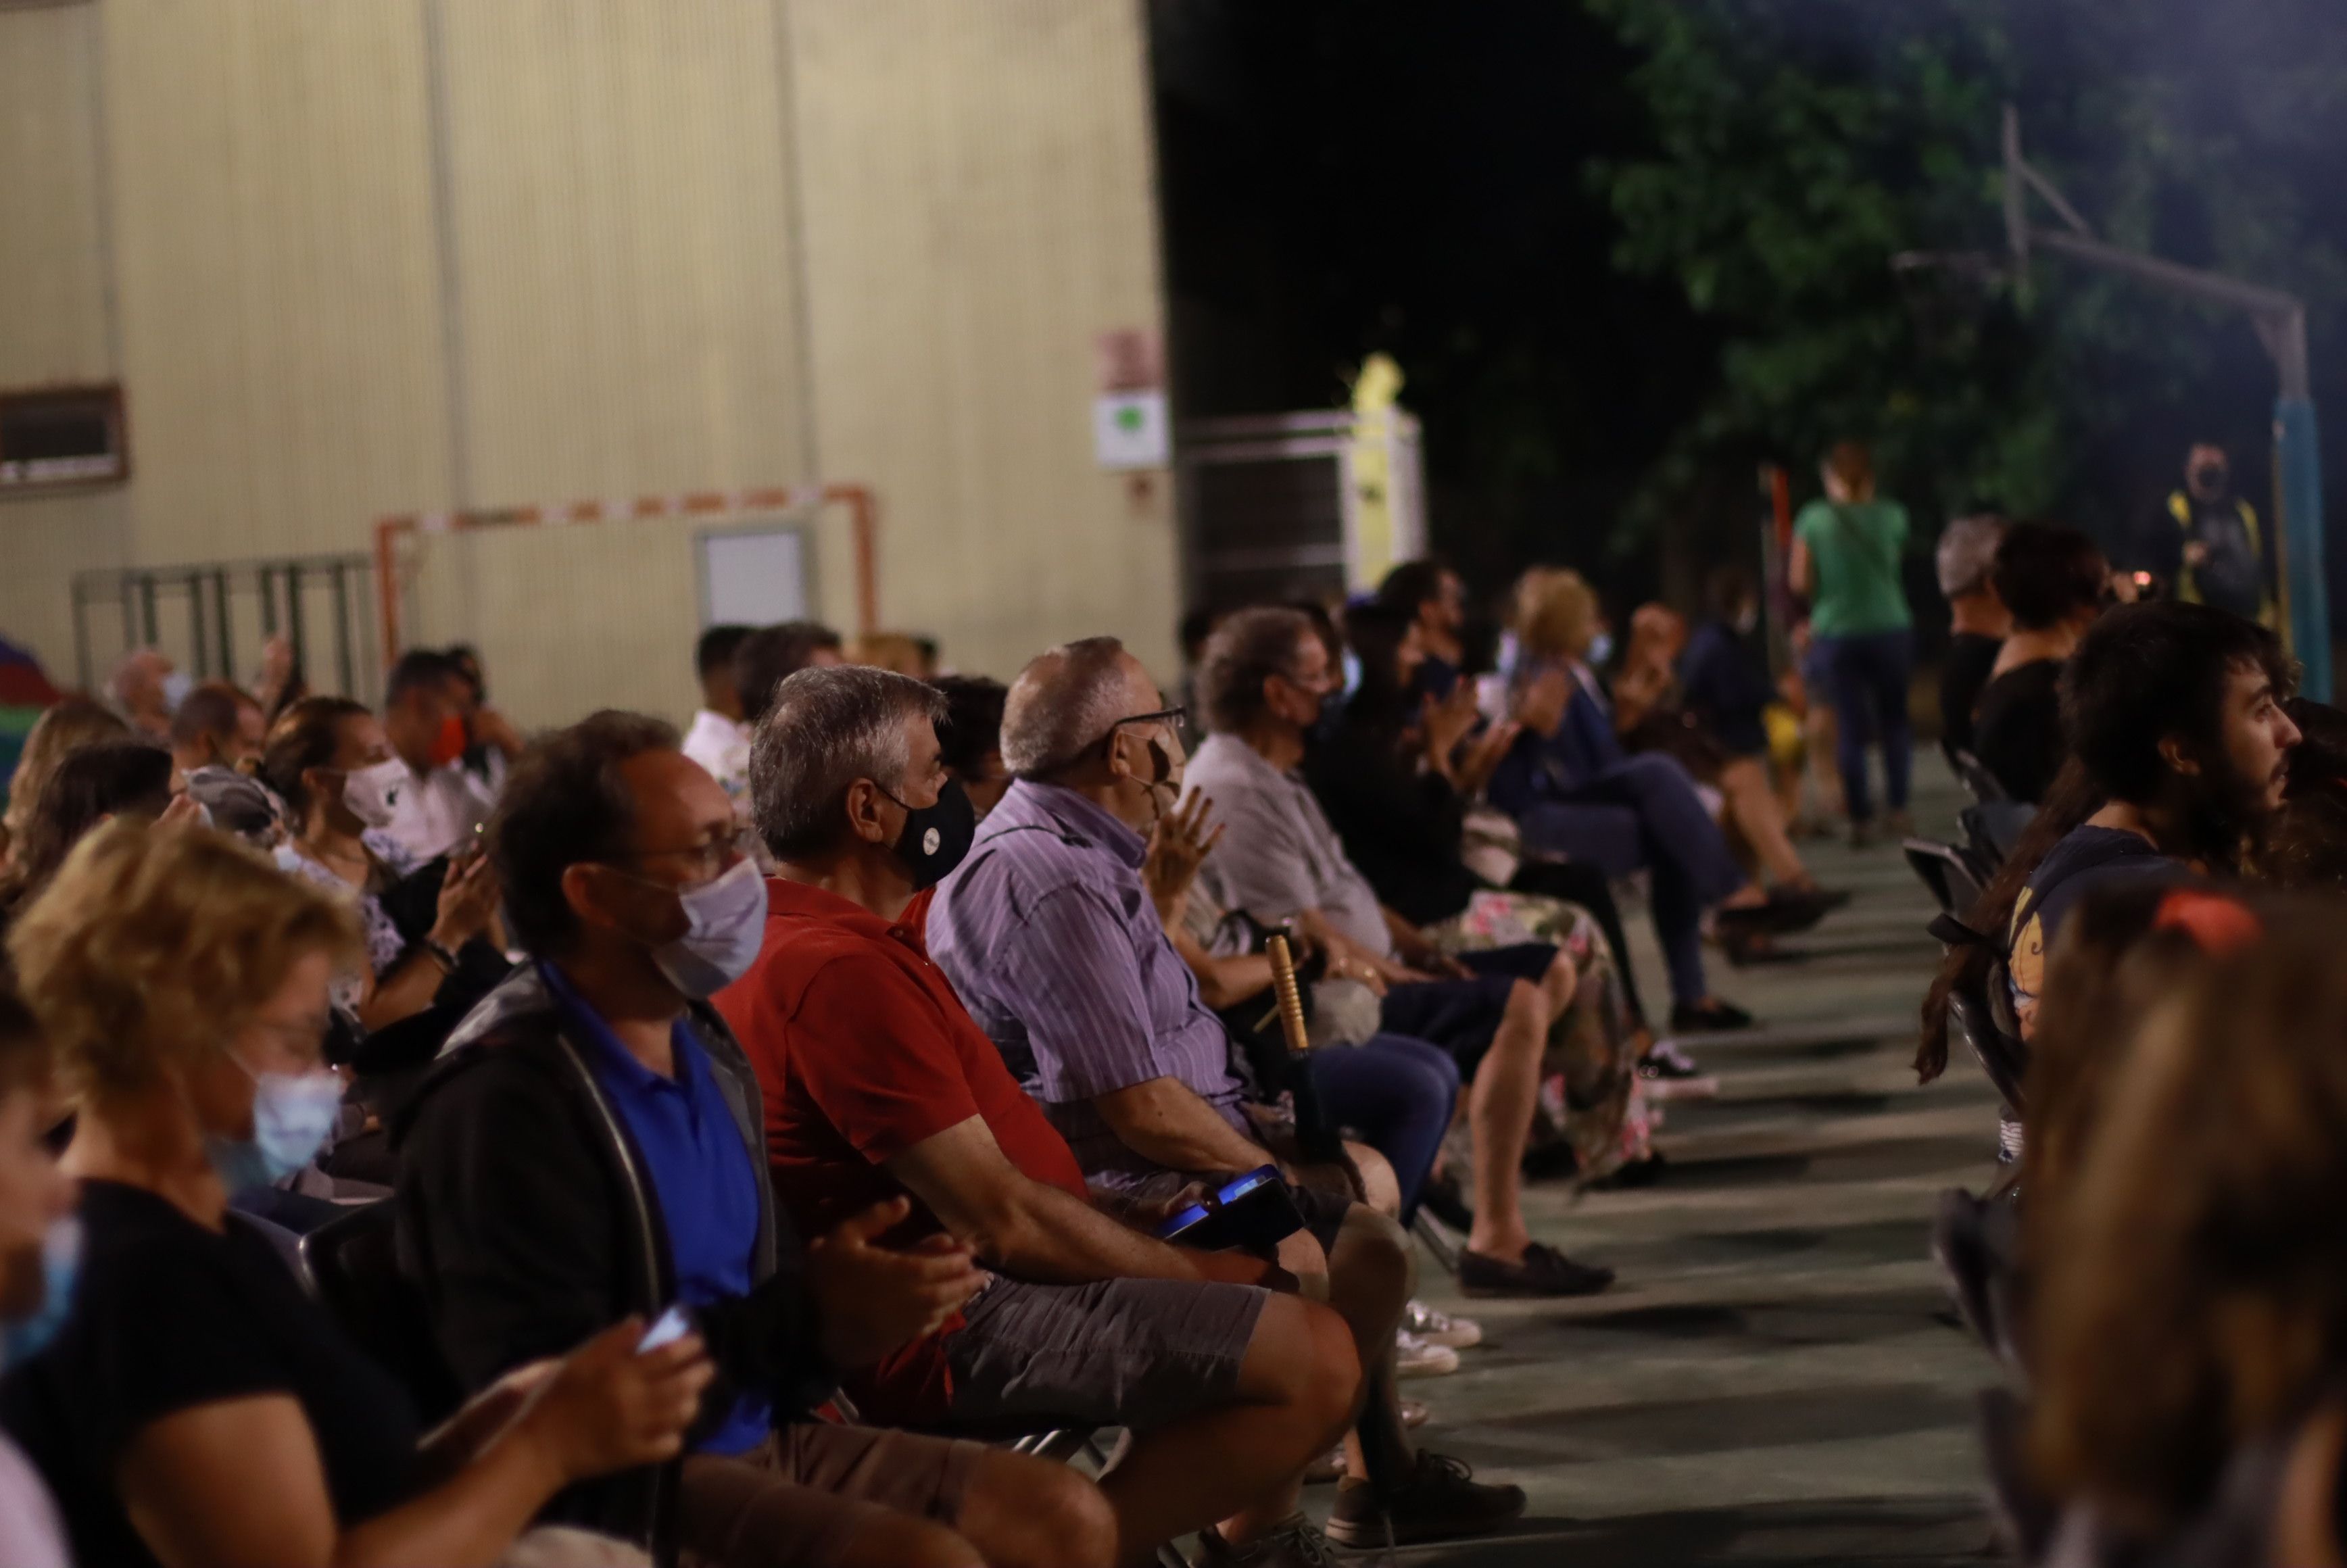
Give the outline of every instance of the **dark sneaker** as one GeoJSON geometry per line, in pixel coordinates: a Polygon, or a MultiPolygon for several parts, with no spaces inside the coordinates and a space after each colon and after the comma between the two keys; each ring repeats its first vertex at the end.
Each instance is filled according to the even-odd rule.
{"type": "Polygon", "coordinates": [[[1338,1561],[1327,1538],[1300,1511],[1255,1540],[1236,1547],[1225,1542],[1214,1526],[1200,1532],[1199,1568],[1335,1568],[1338,1561]]]}
{"type": "Polygon", "coordinates": [[[1471,1296],[1573,1296],[1601,1293],[1614,1280],[1614,1270],[1574,1263],[1554,1249],[1535,1242],[1527,1247],[1522,1262],[1512,1263],[1462,1248],[1459,1255],[1458,1281],[1463,1293],[1471,1296]]]}
{"type": "Polygon", "coordinates": [[[1752,1027],[1755,1020],[1750,1013],[1727,1002],[1715,999],[1700,1004],[1674,1004],[1670,1027],[1675,1034],[1744,1030],[1752,1027]]]}
{"type": "Polygon", "coordinates": [[[1636,1070],[1649,1099],[1658,1101],[1714,1098],[1718,1092],[1720,1081],[1706,1072],[1670,1039],[1657,1040],[1639,1063],[1636,1070]]]}
{"type": "Polygon", "coordinates": [[[1452,1540],[1490,1532],[1522,1516],[1527,1497],[1520,1486],[1477,1483],[1464,1461],[1420,1450],[1411,1474],[1381,1508],[1368,1484],[1349,1482],[1339,1488],[1325,1533],[1339,1545],[1363,1549],[1452,1540]]]}
{"type": "Polygon", "coordinates": [[[1637,1071],[1640,1076],[1651,1080],[1691,1080],[1703,1076],[1701,1067],[1681,1048],[1670,1039],[1660,1039],[1651,1046],[1640,1062],[1637,1071]]]}

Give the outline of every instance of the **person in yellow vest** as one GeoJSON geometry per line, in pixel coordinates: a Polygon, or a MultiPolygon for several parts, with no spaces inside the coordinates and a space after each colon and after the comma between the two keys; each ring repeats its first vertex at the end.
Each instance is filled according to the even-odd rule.
{"type": "Polygon", "coordinates": [[[2178,600],[2210,604],[2272,628],[2277,620],[2270,561],[2257,510],[2230,491],[2228,458],[2222,447],[2207,442],[2191,446],[2185,467],[2186,485],[2167,497],[2164,519],[2156,519],[2147,532],[2142,566],[2172,579],[2178,600]]]}

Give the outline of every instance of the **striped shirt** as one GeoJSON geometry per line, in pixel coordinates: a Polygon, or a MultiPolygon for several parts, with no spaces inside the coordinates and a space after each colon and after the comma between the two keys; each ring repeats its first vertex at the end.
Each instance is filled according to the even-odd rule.
{"type": "Polygon", "coordinates": [[[1093,1109],[1096,1098],[1153,1080],[1172,1077],[1194,1091],[1237,1130],[1247,1131],[1225,1029],[1200,999],[1194,979],[1165,935],[1141,877],[1145,841],[1101,806],[1063,787],[1024,781],[1015,784],[980,825],[965,862],[937,889],[925,928],[928,951],[1017,1078],[1069,1142],[1087,1176],[1112,1188],[1158,1173],[1160,1167],[1125,1146],[1093,1109]]]}

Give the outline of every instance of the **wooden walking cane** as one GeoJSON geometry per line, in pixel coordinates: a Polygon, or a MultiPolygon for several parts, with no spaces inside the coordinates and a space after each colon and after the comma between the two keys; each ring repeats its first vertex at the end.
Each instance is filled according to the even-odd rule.
{"type": "Polygon", "coordinates": [[[1320,1106],[1308,1062],[1309,1044],[1290,947],[1286,934],[1273,933],[1265,946],[1273,971],[1276,1011],[1288,1058],[1287,1084],[1295,1107],[1296,1135],[1300,1151],[1308,1161],[1338,1163],[1350,1168],[1337,1129],[1329,1124],[1320,1106]]]}

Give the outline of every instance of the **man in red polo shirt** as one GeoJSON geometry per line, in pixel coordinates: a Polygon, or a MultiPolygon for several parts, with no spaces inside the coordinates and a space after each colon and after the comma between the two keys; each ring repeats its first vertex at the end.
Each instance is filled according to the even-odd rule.
{"type": "Polygon", "coordinates": [[[759,828],[779,864],[761,958],[719,1001],[761,1077],[774,1187],[799,1224],[814,1226],[902,1193],[915,1203],[897,1245],[949,1231],[997,1273],[955,1323],[847,1381],[865,1419],[964,1428],[1019,1421],[1126,1426],[1135,1440],[1102,1485],[1118,1518],[1122,1561],[1145,1564],[1160,1542],[1204,1528],[1209,1563],[1273,1565],[1319,1562],[1317,1533],[1296,1508],[1303,1470],[1347,1430],[1361,1393],[1362,1377],[1344,1321],[1325,1307],[1266,1287],[1279,1272],[1251,1257],[1177,1248],[1093,1206],[1074,1156],[968,1015],[921,944],[928,891],[968,849],[974,821],[967,798],[945,774],[934,730],[944,699],[921,682],[872,668],[803,671],[782,684],[753,743],[750,785],[759,828]]]}

